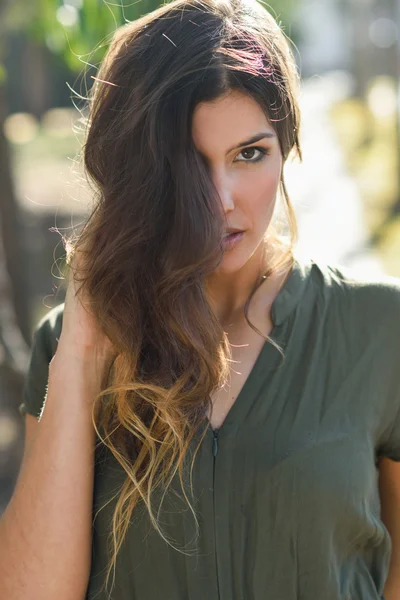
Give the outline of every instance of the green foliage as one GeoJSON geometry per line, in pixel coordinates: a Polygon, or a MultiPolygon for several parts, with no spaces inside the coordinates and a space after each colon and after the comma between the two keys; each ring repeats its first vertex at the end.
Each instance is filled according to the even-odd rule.
{"type": "Polygon", "coordinates": [[[81,71],[86,63],[99,62],[104,54],[109,40],[118,27],[143,15],[157,8],[161,3],[157,0],[144,0],[127,4],[102,0],[48,0],[33,0],[37,7],[32,17],[26,24],[26,32],[36,40],[45,43],[52,52],[62,55],[70,69],[76,72],[81,71]]]}
{"type": "Polygon", "coordinates": [[[6,81],[7,77],[6,71],[2,63],[0,61],[0,86],[4,85],[6,81]]]}
{"type": "MultiPolygon", "coordinates": [[[[21,11],[14,14],[14,24],[21,29],[23,25],[26,32],[37,41],[45,43],[52,52],[62,55],[71,70],[77,72],[81,71],[86,63],[97,64],[103,56],[109,41],[117,27],[127,22],[132,21],[155,9],[161,4],[160,0],[143,0],[135,1],[121,0],[113,2],[105,0],[31,0],[28,10],[21,11]]],[[[287,35],[291,37],[290,24],[290,16],[294,9],[294,0],[271,0],[267,2],[260,0],[263,5],[272,13],[287,35]]]]}
{"type": "Polygon", "coordinates": [[[295,0],[258,0],[274,17],[287,36],[291,38],[293,33],[292,28],[292,22],[293,16],[298,9],[299,3],[295,4],[295,0]]]}

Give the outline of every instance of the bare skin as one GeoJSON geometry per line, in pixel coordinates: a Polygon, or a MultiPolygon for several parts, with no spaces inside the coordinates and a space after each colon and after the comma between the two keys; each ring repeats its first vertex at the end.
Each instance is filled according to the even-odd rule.
{"type": "MultiPolygon", "coordinates": [[[[266,340],[250,328],[246,321],[234,326],[228,327],[226,331],[231,345],[232,363],[229,379],[225,386],[211,394],[212,410],[208,417],[212,429],[219,429],[222,425],[239,394],[256,361],[266,340]]],[[[269,286],[266,281],[257,291],[253,299],[256,303],[250,304],[249,317],[250,321],[266,336],[270,335],[274,325],[271,316],[271,307],[272,303],[288,275],[287,269],[269,281],[269,286]]]]}
{"type": "MultiPolygon", "coordinates": [[[[273,216],[282,169],[282,157],[277,136],[258,103],[252,98],[238,91],[234,91],[216,101],[199,104],[194,113],[192,131],[195,146],[206,160],[221,200],[221,206],[229,226],[246,231],[243,238],[234,248],[226,251],[222,262],[206,283],[214,310],[231,342],[233,363],[230,380],[224,388],[212,394],[213,409],[209,419],[213,428],[219,428],[236,399],[260,352],[265,340],[250,328],[244,317],[244,306],[260,273],[266,270],[268,259],[264,238],[273,216]],[[267,136],[252,144],[240,145],[258,134],[267,136]]],[[[250,320],[266,336],[272,331],[271,306],[287,276],[287,271],[278,273],[263,283],[252,298],[249,313],[250,320]]]]}
{"type": "MultiPolygon", "coordinates": [[[[282,158],[278,138],[259,105],[253,98],[236,91],[215,101],[198,104],[193,116],[192,134],[196,148],[205,158],[212,178],[221,200],[221,207],[229,227],[245,230],[244,237],[236,247],[226,252],[220,265],[207,281],[208,290],[213,301],[215,313],[224,327],[243,320],[243,307],[264,264],[264,238],[273,216],[282,169],[282,158]],[[265,134],[269,136],[251,144],[230,151],[230,149],[251,138],[257,134],[265,134]]],[[[267,302],[275,284],[266,281],[264,286],[267,302]]]]}
{"type": "Polygon", "coordinates": [[[8,600],[54,600],[84,600],[90,572],[92,531],[92,513],[95,433],[91,417],[93,399],[100,389],[101,375],[112,355],[110,343],[97,329],[92,315],[76,297],[74,282],[69,281],[66,302],[65,317],[57,351],[50,364],[46,405],[40,422],[27,414],[26,442],[23,460],[14,494],[0,520],[0,576],[2,596],[8,600]]]}

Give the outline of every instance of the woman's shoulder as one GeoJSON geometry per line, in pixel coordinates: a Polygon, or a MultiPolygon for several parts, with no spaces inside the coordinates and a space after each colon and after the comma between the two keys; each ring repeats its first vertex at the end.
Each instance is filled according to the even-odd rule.
{"type": "Polygon", "coordinates": [[[347,348],[359,349],[371,344],[400,350],[400,279],[386,274],[367,273],[337,262],[328,262],[316,257],[308,257],[296,256],[300,284],[303,288],[301,294],[297,320],[302,330],[319,328],[327,341],[335,339],[345,343],[347,348]]]}
{"type": "Polygon", "coordinates": [[[48,373],[49,365],[57,349],[58,341],[61,334],[63,313],[65,304],[63,303],[50,309],[39,319],[34,328],[30,360],[23,393],[23,401],[19,408],[21,415],[28,413],[38,418],[42,411],[47,391],[48,373]]]}
{"type": "Polygon", "coordinates": [[[36,342],[38,337],[39,338],[48,351],[48,355],[50,360],[55,353],[59,338],[61,334],[64,309],[65,307],[65,303],[60,303],[47,311],[38,321],[35,326],[33,335],[36,342]]]}
{"type": "Polygon", "coordinates": [[[64,301],[56,305],[52,308],[49,307],[45,313],[41,317],[38,321],[37,328],[42,326],[47,327],[51,329],[55,329],[61,325],[62,325],[62,321],[65,305],[64,301]]]}
{"type": "Polygon", "coordinates": [[[310,283],[319,297],[353,311],[359,311],[372,315],[379,315],[383,319],[400,315],[400,278],[382,273],[369,273],[347,265],[333,262],[326,262],[321,259],[315,258],[307,260],[299,259],[300,264],[308,264],[308,275],[310,283]]]}

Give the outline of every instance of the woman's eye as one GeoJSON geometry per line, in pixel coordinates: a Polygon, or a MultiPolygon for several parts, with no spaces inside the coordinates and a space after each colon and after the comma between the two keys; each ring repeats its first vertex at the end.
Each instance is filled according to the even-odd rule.
{"type": "Polygon", "coordinates": [[[239,162],[249,162],[253,163],[258,162],[264,158],[264,156],[268,154],[268,152],[266,149],[259,147],[249,147],[251,148],[246,148],[240,152],[238,156],[243,155],[245,160],[239,160],[239,162]]]}

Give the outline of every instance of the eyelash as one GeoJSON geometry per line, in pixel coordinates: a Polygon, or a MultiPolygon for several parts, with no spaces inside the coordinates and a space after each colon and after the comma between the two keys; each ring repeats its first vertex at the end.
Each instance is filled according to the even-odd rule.
{"type": "Polygon", "coordinates": [[[252,147],[247,147],[241,150],[239,154],[239,155],[246,151],[251,150],[256,150],[260,152],[261,154],[257,159],[253,160],[240,160],[236,162],[253,163],[257,163],[264,159],[264,157],[270,154],[270,151],[262,147],[250,146],[252,147]]]}

